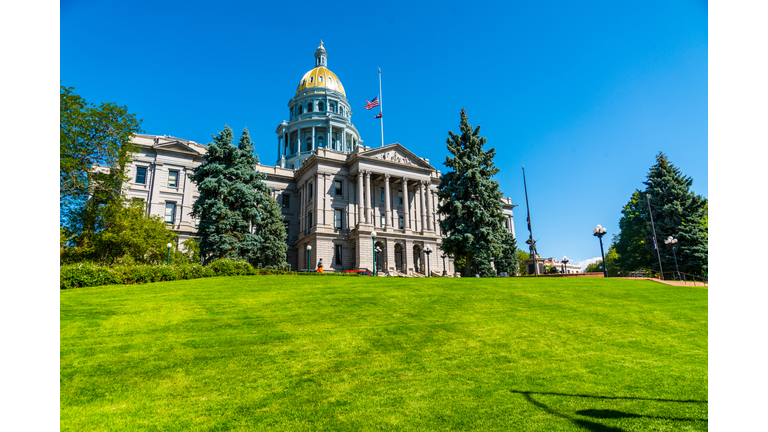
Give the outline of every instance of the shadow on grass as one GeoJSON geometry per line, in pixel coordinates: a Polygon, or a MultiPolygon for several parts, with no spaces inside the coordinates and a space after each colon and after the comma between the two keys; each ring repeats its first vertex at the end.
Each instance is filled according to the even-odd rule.
{"type": "MultiPolygon", "coordinates": [[[[547,413],[569,421],[576,425],[588,430],[595,432],[625,432],[625,430],[617,427],[609,426],[587,420],[577,418],[573,416],[558,411],[535,399],[530,395],[548,395],[603,399],[641,400],[665,402],[688,403],[708,403],[707,401],[693,400],[683,400],[661,399],[629,397],[619,397],[571,394],[548,392],[532,392],[513,390],[509,392],[520,394],[530,403],[547,413]]],[[[607,409],[588,409],[575,412],[577,415],[601,419],[640,418],[675,421],[703,421],[707,423],[708,419],[678,418],[669,417],[653,416],[629,413],[607,409]]]]}

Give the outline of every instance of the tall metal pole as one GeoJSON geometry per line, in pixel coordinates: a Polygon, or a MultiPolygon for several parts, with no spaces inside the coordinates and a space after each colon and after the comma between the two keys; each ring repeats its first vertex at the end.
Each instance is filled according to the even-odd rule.
{"type": "Polygon", "coordinates": [[[381,135],[381,144],[382,148],[384,146],[383,131],[383,102],[382,98],[381,81],[381,70],[382,69],[378,68],[379,76],[380,87],[379,100],[380,113],[381,135]]]}
{"type": "Polygon", "coordinates": [[[675,246],[673,242],[672,247],[673,255],[675,262],[676,269],[677,275],[678,280],[681,280],[678,264],[676,258],[675,250],[675,246]]]}
{"type": "Polygon", "coordinates": [[[602,262],[604,269],[604,277],[607,278],[608,278],[607,266],[605,260],[604,256],[602,239],[602,235],[598,236],[600,242],[601,250],[602,262]]]}
{"type": "Polygon", "coordinates": [[[652,229],[654,241],[654,246],[656,250],[660,268],[660,279],[663,280],[663,272],[658,243],[657,236],[656,237],[655,227],[652,215],[651,205],[649,200],[650,194],[646,194],[647,204],[649,209],[649,213],[652,225],[652,229]]]}
{"type": "Polygon", "coordinates": [[[527,192],[527,186],[526,182],[524,169],[524,165],[522,166],[524,181],[524,185],[526,202],[527,216],[527,221],[529,232],[529,239],[530,245],[529,249],[531,253],[531,257],[533,258],[534,264],[535,276],[539,275],[535,252],[536,250],[534,245],[535,243],[533,239],[530,218],[530,213],[527,192]]]}

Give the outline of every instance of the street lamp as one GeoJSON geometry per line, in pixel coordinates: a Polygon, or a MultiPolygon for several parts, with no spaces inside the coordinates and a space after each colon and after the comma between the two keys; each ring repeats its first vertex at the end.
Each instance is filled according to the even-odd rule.
{"type": "Polygon", "coordinates": [[[567,269],[567,264],[569,261],[565,255],[562,260],[563,268],[563,272],[561,273],[565,274],[567,269]]]}
{"type": "Polygon", "coordinates": [[[677,239],[672,237],[673,236],[669,236],[665,241],[665,244],[671,244],[672,246],[673,255],[675,262],[678,279],[679,280],[681,280],[678,265],[676,259],[675,249],[675,245],[678,241],[677,239]]]}
{"type": "Polygon", "coordinates": [[[441,257],[443,260],[444,271],[443,272],[443,276],[447,276],[446,264],[445,259],[447,256],[448,255],[443,252],[441,255],[441,257]]]}
{"type": "Polygon", "coordinates": [[[170,252],[172,245],[172,243],[167,243],[168,253],[167,261],[167,265],[171,264],[170,263],[170,252]]]}
{"type": "Polygon", "coordinates": [[[427,277],[431,277],[430,271],[429,258],[430,255],[433,251],[429,245],[426,245],[423,250],[427,256],[427,277]]]}
{"type": "Polygon", "coordinates": [[[604,256],[602,240],[603,235],[606,233],[606,229],[600,225],[598,224],[593,232],[593,235],[599,238],[600,241],[601,253],[603,261],[604,277],[607,278],[608,276],[607,269],[607,265],[606,265],[604,256]]]}
{"type": "Polygon", "coordinates": [[[376,266],[376,253],[375,249],[376,249],[375,245],[375,241],[377,233],[374,231],[372,231],[371,234],[373,245],[373,252],[374,250],[373,259],[373,275],[375,276],[377,275],[376,266]]]}
{"type": "Polygon", "coordinates": [[[308,261],[308,271],[311,271],[311,249],[312,249],[311,245],[307,245],[308,261]]]}
{"type": "Polygon", "coordinates": [[[381,248],[377,246],[375,249],[375,253],[377,254],[382,252],[382,249],[381,248]]]}

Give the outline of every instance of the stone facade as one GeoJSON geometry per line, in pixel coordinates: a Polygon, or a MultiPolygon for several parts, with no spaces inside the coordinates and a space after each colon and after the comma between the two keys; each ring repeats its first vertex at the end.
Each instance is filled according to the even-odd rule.
{"type": "MultiPolygon", "coordinates": [[[[441,255],[442,234],[439,227],[437,190],[441,173],[429,164],[429,160],[419,157],[397,142],[374,149],[364,145],[351,121],[352,112],[340,80],[327,69],[327,54],[321,43],[315,54],[315,68],[306,73],[289,105],[290,120],[281,122],[276,129],[278,150],[275,166],[257,165],[255,169],[266,174],[266,183],[282,208],[287,231],[288,261],[293,270],[315,269],[319,259],[323,259],[325,271],[341,272],[354,269],[373,270],[375,256],[378,273],[426,274],[428,268],[433,272],[453,274],[453,259],[441,255]],[[423,251],[427,245],[433,251],[429,256],[423,251]],[[312,246],[309,262],[307,246],[312,246]]],[[[198,195],[197,188],[188,178],[193,168],[201,163],[206,146],[191,141],[166,136],[138,135],[133,139],[140,151],[128,170],[132,180],[126,190],[129,197],[146,201],[148,213],[164,217],[171,228],[179,232],[180,241],[195,236],[197,223],[190,215],[192,204],[198,195]]],[[[511,198],[502,198],[507,230],[515,234],[511,198]]]]}

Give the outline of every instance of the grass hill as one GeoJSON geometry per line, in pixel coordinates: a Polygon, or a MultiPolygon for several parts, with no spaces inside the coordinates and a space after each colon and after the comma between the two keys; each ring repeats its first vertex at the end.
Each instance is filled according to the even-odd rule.
{"type": "Polygon", "coordinates": [[[61,431],[129,431],[470,430],[552,430],[565,431],[706,430],[708,413],[707,328],[707,287],[673,287],[649,281],[578,278],[427,279],[302,276],[256,276],[212,278],[141,285],[94,287],[60,291],[61,431]]]}

